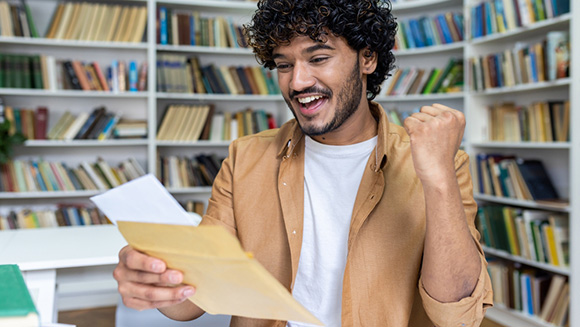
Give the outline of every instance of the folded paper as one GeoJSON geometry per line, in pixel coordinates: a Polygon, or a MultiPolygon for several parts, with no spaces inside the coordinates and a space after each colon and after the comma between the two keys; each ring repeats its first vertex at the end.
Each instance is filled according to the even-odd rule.
{"type": "Polygon", "coordinates": [[[131,246],[151,256],[164,260],[168,267],[182,271],[184,275],[184,283],[195,286],[197,292],[188,299],[210,314],[222,314],[264,319],[297,321],[319,325],[323,324],[292,297],[288,290],[283,286],[255,259],[243,251],[238,240],[221,226],[202,226],[198,227],[134,222],[117,221],[119,230],[131,246]]]}

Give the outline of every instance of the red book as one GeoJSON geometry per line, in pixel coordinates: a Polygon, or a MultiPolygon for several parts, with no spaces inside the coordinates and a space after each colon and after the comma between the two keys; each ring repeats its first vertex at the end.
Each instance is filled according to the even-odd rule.
{"type": "Polygon", "coordinates": [[[40,140],[45,140],[46,138],[48,119],[48,108],[46,107],[38,107],[36,111],[35,118],[35,129],[34,127],[35,133],[34,138],[40,140]]]}
{"type": "Polygon", "coordinates": [[[277,125],[275,120],[273,116],[274,115],[267,113],[268,128],[271,129],[277,128],[277,125]]]}
{"type": "Polygon", "coordinates": [[[93,62],[92,65],[94,69],[100,84],[104,91],[108,91],[110,90],[106,79],[98,63],[97,62],[93,62]]]}

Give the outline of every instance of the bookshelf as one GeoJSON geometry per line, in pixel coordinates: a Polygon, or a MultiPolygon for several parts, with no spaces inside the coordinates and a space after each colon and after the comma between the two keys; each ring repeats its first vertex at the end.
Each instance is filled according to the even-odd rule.
{"type": "MultiPolygon", "coordinates": [[[[502,204],[531,209],[539,209],[568,214],[571,218],[580,215],[580,170],[572,168],[580,165],[580,134],[571,127],[570,142],[539,143],[535,142],[489,142],[485,133],[487,117],[485,106],[497,101],[512,100],[523,104],[551,97],[558,99],[570,99],[572,109],[580,99],[572,90],[580,89],[579,75],[580,62],[571,59],[571,77],[549,81],[476,91],[468,91],[468,58],[482,54],[494,53],[511,47],[515,41],[537,40],[552,30],[564,30],[575,36],[580,33],[580,24],[573,14],[579,10],[572,0],[570,13],[507,31],[472,39],[468,38],[470,8],[480,2],[475,0],[430,0],[400,1],[393,3],[394,14],[402,20],[440,14],[452,11],[463,13],[465,21],[464,41],[395,51],[398,67],[443,68],[450,57],[463,58],[465,87],[462,92],[387,96],[383,92],[375,99],[388,110],[394,107],[402,111],[410,111],[422,105],[438,102],[464,111],[468,122],[463,146],[473,159],[478,152],[514,153],[526,157],[545,157],[547,169],[553,176],[558,191],[570,200],[569,206],[559,207],[532,201],[525,201],[479,194],[475,195],[477,202],[502,204]]],[[[158,168],[156,156],[205,153],[210,152],[226,156],[228,141],[206,141],[188,142],[158,141],[155,136],[165,108],[171,104],[213,104],[222,111],[232,112],[246,107],[263,108],[274,114],[279,125],[292,117],[280,95],[242,95],[157,92],[157,72],[154,64],[148,66],[147,82],[148,87],[145,91],[116,93],[93,91],[13,89],[0,88],[0,96],[11,106],[35,107],[42,103],[58,114],[69,108],[76,113],[92,110],[97,104],[101,104],[128,117],[147,121],[148,137],[141,140],[79,141],[48,141],[32,140],[17,149],[17,156],[23,158],[43,157],[75,164],[81,159],[94,160],[97,153],[113,163],[122,160],[129,155],[135,157],[145,170],[154,173],[158,168]]],[[[0,37],[1,52],[29,54],[49,54],[58,58],[66,58],[74,54],[74,59],[105,61],[115,59],[155,63],[160,55],[171,54],[197,56],[202,64],[229,65],[255,65],[255,60],[250,49],[187,45],[157,44],[156,28],[147,28],[145,41],[137,43],[46,39],[42,38],[0,37]]],[[[228,16],[239,22],[246,22],[257,5],[253,2],[244,1],[174,0],[127,0],[113,2],[147,7],[147,26],[156,26],[156,9],[161,6],[178,10],[197,11],[207,16],[228,16]]],[[[99,191],[0,193],[0,200],[9,207],[44,206],[68,201],[88,203],[88,198],[99,191]]],[[[489,254],[545,270],[569,276],[571,289],[580,291],[580,279],[573,274],[580,269],[580,249],[571,236],[571,265],[568,270],[532,262],[486,247],[489,254]]],[[[509,309],[494,308],[488,312],[490,317],[507,326],[550,326],[540,321],[509,309]]],[[[58,4],[57,0],[27,0],[39,32],[43,34],[50,24],[51,14],[58,4]]],[[[193,199],[207,200],[211,187],[188,187],[168,190],[179,199],[193,199]]],[[[570,235],[580,235],[580,223],[570,219],[570,235]]],[[[580,126],[580,115],[571,110],[571,126],[580,126]]],[[[574,326],[580,319],[580,313],[571,310],[570,323],[574,326]]],[[[580,292],[572,292],[572,308],[580,299],[580,292]]],[[[48,230],[38,231],[48,237],[55,231],[48,230]]],[[[576,43],[571,41],[572,53],[578,52],[576,43]]],[[[64,230],[73,233],[74,229],[64,230]]]]}
{"type": "MultiPolygon", "coordinates": [[[[495,258],[534,269],[541,272],[566,276],[570,285],[570,294],[569,325],[574,326],[580,321],[580,316],[575,308],[578,298],[579,283],[576,275],[580,258],[580,250],[576,243],[574,235],[579,235],[580,227],[575,218],[580,214],[580,183],[578,169],[580,155],[578,145],[580,141],[578,133],[574,131],[574,126],[578,126],[580,116],[571,109],[569,142],[510,142],[490,141],[488,120],[486,107],[497,103],[513,102],[519,105],[527,105],[534,102],[556,100],[570,100],[571,108],[578,105],[579,97],[574,91],[578,86],[578,55],[570,59],[570,77],[533,83],[522,84],[506,87],[499,87],[476,91],[466,88],[464,102],[467,124],[464,145],[474,164],[477,153],[489,153],[507,155],[515,155],[526,159],[537,158],[542,160],[560,196],[569,199],[569,205],[556,205],[540,201],[529,201],[483,194],[479,194],[476,189],[474,196],[479,204],[503,205],[528,210],[539,210],[567,216],[570,224],[570,267],[557,266],[524,258],[500,249],[484,246],[484,250],[491,258],[495,258]]],[[[578,11],[576,1],[570,1],[570,13],[539,21],[523,26],[509,29],[502,33],[495,33],[467,40],[464,50],[465,67],[468,67],[468,58],[501,52],[507,49],[513,49],[516,42],[520,42],[532,44],[539,41],[552,31],[565,31],[572,35],[580,26],[573,13],[578,11]]],[[[487,312],[487,317],[505,326],[556,326],[532,315],[498,304],[487,312]]],[[[480,5],[483,1],[464,0],[464,13],[471,16],[471,8],[480,5]]],[[[570,38],[571,48],[577,52],[578,46],[575,39],[570,38]]],[[[471,75],[469,71],[465,76],[467,86],[471,75]]]]}

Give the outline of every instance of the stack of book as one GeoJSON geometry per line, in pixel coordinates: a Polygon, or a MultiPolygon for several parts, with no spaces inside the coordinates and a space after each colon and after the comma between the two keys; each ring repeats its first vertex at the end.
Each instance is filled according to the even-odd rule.
{"type": "Polygon", "coordinates": [[[9,134],[12,135],[18,132],[22,134],[26,138],[30,140],[34,139],[41,140],[46,139],[46,134],[48,119],[48,111],[47,107],[39,107],[36,109],[14,108],[8,105],[4,107],[4,118],[10,122],[10,127],[9,134]]]}
{"type": "Polygon", "coordinates": [[[569,140],[570,122],[570,101],[551,101],[549,102],[539,102],[533,103],[527,106],[517,106],[513,103],[505,103],[488,106],[489,118],[489,140],[494,141],[521,142],[521,141],[538,142],[565,142],[569,140]]]}
{"type": "Polygon", "coordinates": [[[448,12],[432,17],[422,17],[418,19],[412,19],[399,21],[399,27],[396,34],[395,45],[395,50],[401,50],[425,47],[463,41],[464,39],[463,14],[459,13],[448,12]]]}
{"type": "Polygon", "coordinates": [[[531,1],[509,0],[487,0],[471,8],[471,37],[476,38],[496,33],[502,33],[520,27],[529,25],[543,20],[550,19],[569,12],[570,10],[570,0],[537,0],[531,1]]]}
{"type": "Polygon", "coordinates": [[[158,56],[157,65],[157,91],[162,92],[189,93],[231,94],[234,95],[243,94],[264,95],[275,94],[279,94],[279,89],[273,73],[269,70],[260,66],[223,66],[217,67],[213,64],[201,66],[197,57],[190,57],[183,55],[177,55],[163,54],[158,56]]]}
{"type": "Polygon", "coordinates": [[[52,128],[48,132],[47,139],[54,140],[104,140],[113,138],[113,131],[120,118],[120,114],[116,114],[108,111],[104,106],[93,109],[93,112],[83,112],[75,116],[68,111],[63,114],[52,128]]]}
{"type": "Polygon", "coordinates": [[[564,200],[560,199],[556,190],[541,160],[516,158],[515,156],[494,154],[479,153],[476,158],[475,173],[476,179],[474,179],[474,189],[479,191],[480,194],[490,195],[500,197],[505,197],[529,201],[541,201],[559,203],[563,205],[567,204],[564,200]]]}
{"type": "Polygon", "coordinates": [[[546,81],[569,77],[570,52],[568,32],[553,31],[547,34],[546,41],[529,45],[517,42],[513,50],[507,49],[503,52],[469,59],[471,77],[470,81],[471,89],[479,91],[499,87],[508,87],[520,84],[533,83],[546,81]]]}
{"type": "Polygon", "coordinates": [[[387,79],[383,87],[385,90],[384,94],[387,96],[395,96],[419,94],[427,94],[444,93],[461,92],[463,89],[463,59],[451,58],[445,68],[435,68],[428,70],[417,68],[408,68],[398,69],[393,76],[387,79]]]}
{"type": "Polygon", "coordinates": [[[141,139],[147,137],[147,121],[143,120],[131,120],[121,119],[115,126],[113,133],[113,137],[116,139],[141,139]]]}
{"type": "Polygon", "coordinates": [[[531,268],[525,268],[519,265],[488,258],[488,269],[491,279],[494,292],[494,304],[522,312],[527,315],[536,317],[546,322],[550,323],[550,326],[569,326],[570,291],[568,282],[564,276],[548,274],[542,271],[531,268]]]}
{"type": "Polygon", "coordinates": [[[0,192],[32,192],[55,191],[102,190],[106,190],[117,186],[128,181],[145,175],[143,168],[133,157],[121,162],[117,167],[112,167],[100,157],[94,164],[84,161],[76,168],[70,168],[65,163],[57,162],[50,162],[43,160],[14,160],[0,166],[0,192]]]}
{"type": "Polygon", "coordinates": [[[244,48],[248,46],[242,31],[242,25],[235,23],[233,18],[220,16],[212,17],[201,17],[199,11],[187,11],[162,7],[157,7],[157,43],[164,45],[189,45],[198,46],[244,48]]]}
{"type": "Polygon", "coordinates": [[[0,230],[23,229],[60,227],[65,226],[76,226],[93,225],[110,224],[110,221],[94,207],[88,207],[81,204],[77,205],[63,204],[59,204],[56,209],[52,210],[47,209],[41,210],[24,209],[17,211],[12,210],[5,215],[0,214],[0,230]]]}
{"type": "Polygon", "coordinates": [[[9,37],[39,37],[30,9],[25,0],[22,0],[19,4],[9,3],[6,1],[0,1],[0,36],[9,37]]]}
{"type": "Polygon", "coordinates": [[[98,62],[83,62],[76,60],[56,60],[54,56],[42,55],[24,55],[0,54],[0,87],[9,88],[43,89],[48,90],[65,89],[91,91],[110,91],[114,92],[135,91],[143,91],[147,89],[147,63],[142,63],[140,67],[135,61],[128,62],[113,60],[110,65],[104,71],[98,62]]]}
{"type": "Polygon", "coordinates": [[[529,210],[497,205],[485,205],[478,208],[477,225],[482,234],[484,244],[489,247],[505,251],[513,255],[520,256],[526,259],[542,263],[546,263],[556,266],[565,267],[569,266],[569,218],[565,215],[545,211],[529,210]]]}
{"type": "Polygon", "coordinates": [[[146,41],[147,8],[143,6],[116,5],[99,3],[75,2],[60,2],[53,15],[53,16],[45,37],[51,39],[57,39],[91,41],[126,42],[136,43],[146,41]]]}
{"type": "Polygon", "coordinates": [[[16,88],[39,89],[50,89],[50,85],[48,73],[50,64],[46,59],[41,56],[37,55],[11,54],[6,54],[0,53],[0,88],[16,88]]]}
{"type": "Polygon", "coordinates": [[[201,154],[200,155],[189,157],[167,156],[159,156],[157,168],[159,166],[158,177],[163,185],[169,188],[183,188],[194,187],[211,186],[220,168],[223,158],[219,158],[214,154],[209,155],[201,154]]]}
{"type": "Polygon", "coordinates": [[[276,123],[272,115],[267,113],[263,110],[254,110],[249,108],[233,112],[216,113],[213,105],[170,105],[166,110],[158,130],[157,139],[167,141],[175,141],[194,142],[198,140],[223,141],[229,141],[244,136],[260,132],[267,129],[276,128],[276,123]]]}

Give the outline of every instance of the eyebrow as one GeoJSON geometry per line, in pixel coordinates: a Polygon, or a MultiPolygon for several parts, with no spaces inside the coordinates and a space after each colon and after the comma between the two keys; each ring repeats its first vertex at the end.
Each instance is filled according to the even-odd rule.
{"type": "MultiPolygon", "coordinates": [[[[335,48],[326,44],[322,44],[318,43],[303,50],[302,52],[306,54],[310,54],[318,50],[325,49],[332,50],[336,50],[335,48]]],[[[286,57],[282,54],[277,53],[272,55],[272,60],[276,59],[286,57]]]]}

